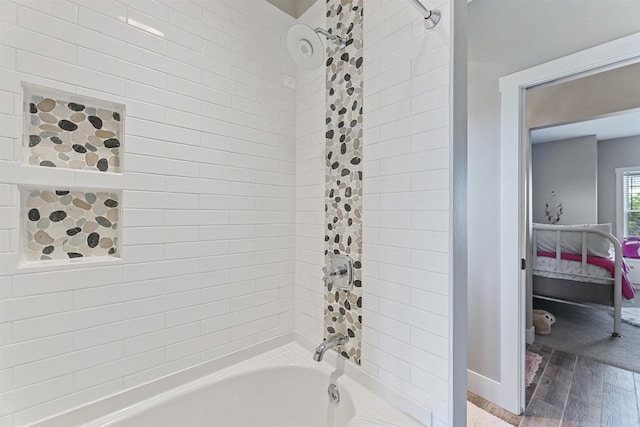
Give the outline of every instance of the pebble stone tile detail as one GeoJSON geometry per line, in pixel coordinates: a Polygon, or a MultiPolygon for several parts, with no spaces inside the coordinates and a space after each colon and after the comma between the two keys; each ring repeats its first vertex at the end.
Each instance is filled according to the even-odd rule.
{"type": "Polygon", "coordinates": [[[62,190],[26,190],[23,194],[24,253],[26,261],[55,260],[85,257],[119,256],[118,249],[119,207],[121,199],[119,193],[106,191],[90,192],[62,190]]]}
{"type": "Polygon", "coordinates": [[[97,107],[86,103],[72,102],[68,100],[43,96],[36,94],[29,94],[25,98],[27,139],[25,143],[28,153],[28,165],[51,167],[121,173],[122,117],[121,112],[97,107]]]}
{"type": "MultiPolygon", "coordinates": [[[[329,284],[325,296],[325,336],[340,332],[350,337],[349,342],[342,347],[342,355],[360,365],[361,359],[362,313],[362,151],[363,47],[363,0],[327,0],[327,23],[328,31],[346,40],[347,46],[339,47],[333,43],[327,43],[326,82],[327,109],[326,122],[326,176],[325,195],[326,227],[325,232],[326,254],[330,251],[347,254],[353,259],[355,270],[353,289],[349,292],[333,289],[329,284]]],[[[325,254],[325,263],[329,265],[329,258],[325,254]]]]}

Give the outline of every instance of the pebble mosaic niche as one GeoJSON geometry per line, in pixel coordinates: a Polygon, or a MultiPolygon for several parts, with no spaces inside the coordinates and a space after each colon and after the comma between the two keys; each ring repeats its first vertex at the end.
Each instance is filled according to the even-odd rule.
{"type": "Polygon", "coordinates": [[[121,173],[121,154],[123,138],[124,106],[75,94],[32,85],[23,85],[24,100],[25,158],[29,165],[106,172],[121,173]]]}
{"type": "MultiPolygon", "coordinates": [[[[362,72],[363,50],[363,0],[327,0],[327,23],[328,31],[346,40],[347,45],[343,48],[333,43],[327,43],[326,77],[327,81],[326,152],[326,178],[325,195],[326,227],[325,231],[326,253],[331,252],[348,254],[354,261],[354,288],[349,292],[333,289],[329,284],[325,296],[325,336],[340,332],[350,337],[349,342],[342,347],[342,355],[359,365],[361,361],[362,313],[362,163],[362,119],[363,77],[362,72]]],[[[325,262],[329,263],[328,254],[325,262]]]]}
{"type": "Polygon", "coordinates": [[[121,193],[117,191],[91,191],[21,189],[22,207],[23,253],[25,261],[39,261],[94,257],[119,257],[119,226],[121,193]]]}

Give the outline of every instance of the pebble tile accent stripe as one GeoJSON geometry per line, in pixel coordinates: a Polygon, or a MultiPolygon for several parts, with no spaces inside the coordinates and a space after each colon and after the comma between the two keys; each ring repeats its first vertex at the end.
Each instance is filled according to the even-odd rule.
{"type": "Polygon", "coordinates": [[[59,190],[28,190],[23,193],[23,202],[25,243],[24,254],[27,261],[66,259],[83,257],[118,256],[118,236],[120,195],[114,192],[90,192],[59,190]]]}
{"type": "Polygon", "coordinates": [[[28,164],[39,166],[101,171],[120,172],[120,159],[122,135],[122,118],[119,112],[74,102],[35,95],[31,95],[25,101],[27,121],[27,128],[28,164]]]}
{"type": "MultiPolygon", "coordinates": [[[[326,182],[325,195],[326,227],[325,234],[326,252],[347,253],[354,261],[355,277],[354,288],[349,292],[333,289],[329,284],[325,296],[325,335],[330,335],[338,331],[349,336],[350,340],[342,349],[342,355],[359,365],[361,357],[362,315],[362,163],[362,123],[363,75],[362,71],[363,41],[363,0],[327,0],[327,23],[328,31],[346,40],[346,47],[339,47],[332,42],[327,44],[326,78],[327,82],[326,151],[326,182]]],[[[330,263],[327,254],[325,262],[330,263]]]]}

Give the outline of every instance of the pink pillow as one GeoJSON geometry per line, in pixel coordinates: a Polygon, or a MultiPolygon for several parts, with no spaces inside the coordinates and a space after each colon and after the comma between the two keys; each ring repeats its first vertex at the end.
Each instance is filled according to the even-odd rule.
{"type": "Polygon", "coordinates": [[[623,256],[629,258],[640,258],[640,238],[636,237],[628,237],[623,240],[622,244],[622,248],[623,256]]]}

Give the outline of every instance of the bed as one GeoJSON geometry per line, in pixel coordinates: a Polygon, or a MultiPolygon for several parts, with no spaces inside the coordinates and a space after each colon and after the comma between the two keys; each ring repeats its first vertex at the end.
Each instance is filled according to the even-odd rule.
{"type": "Polygon", "coordinates": [[[533,261],[532,268],[534,297],[590,306],[607,306],[613,308],[614,320],[612,336],[620,337],[622,299],[634,299],[634,288],[627,276],[628,267],[624,261],[620,243],[610,232],[610,224],[563,225],[533,224],[532,239],[533,261]]]}

